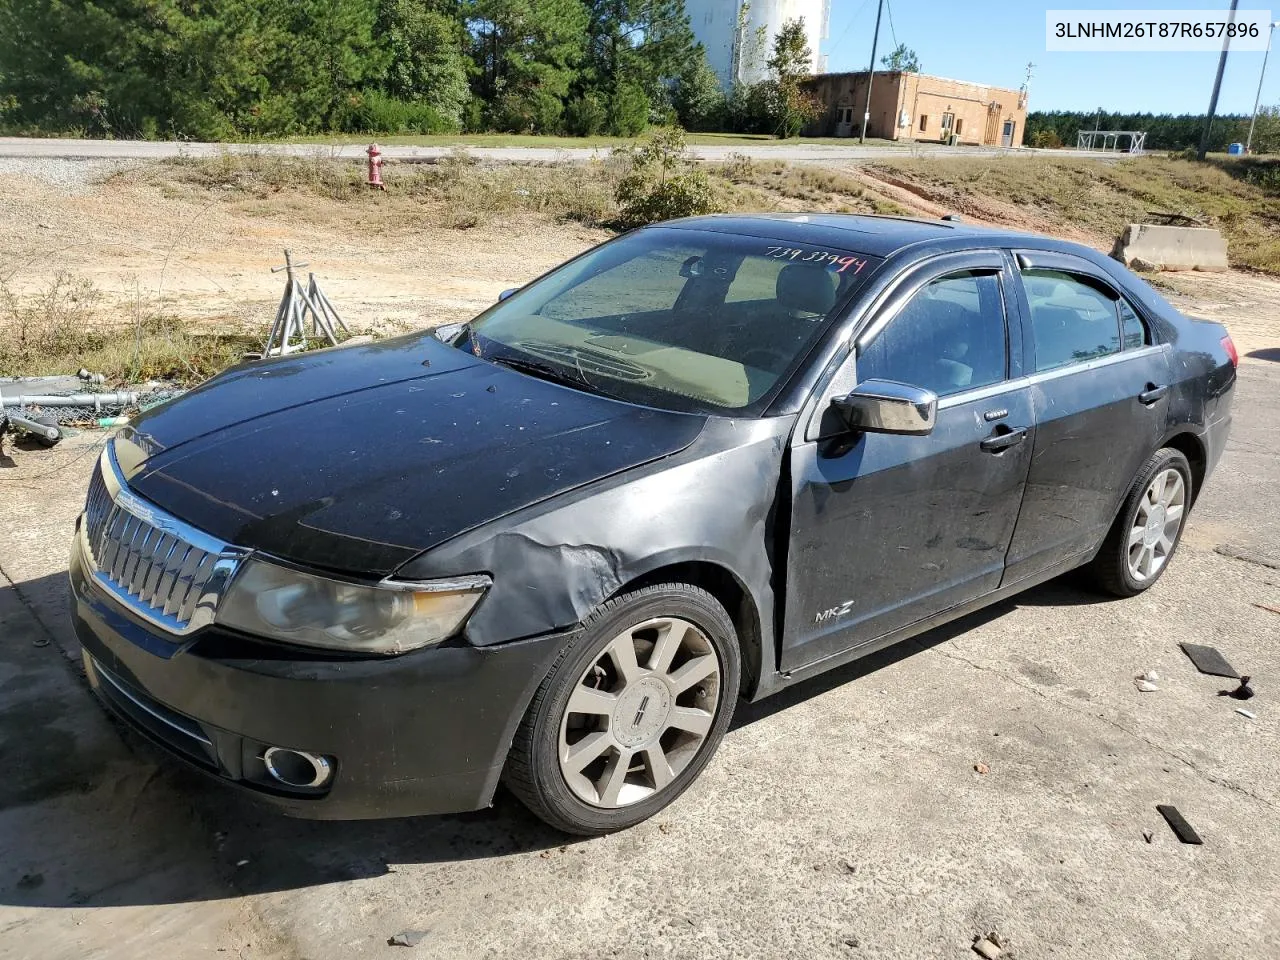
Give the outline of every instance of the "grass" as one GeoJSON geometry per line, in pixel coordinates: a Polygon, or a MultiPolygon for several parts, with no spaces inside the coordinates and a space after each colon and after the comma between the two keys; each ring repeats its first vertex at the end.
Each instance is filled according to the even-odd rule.
{"type": "Polygon", "coordinates": [[[1107,246],[1129,223],[1149,222],[1153,213],[1181,213],[1219,228],[1227,239],[1232,265],[1280,274],[1280,165],[1275,161],[1216,161],[1204,164],[1178,157],[1151,156],[1107,162],[1038,157],[957,158],[878,161],[870,166],[870,172],[909,183],[922,197],[983,216],[985,204],[996,210],[1016,208],[1018,214],[1047,225],[1092,234],[1101,246],[1107,246]]]}
{"type": "Polygon", "coordinates": [[[103,319],[102,297],[89,281],[61,272],[36,296],[20,297],[0,281],[0,376],[70,375],[82,368],[103,373],[109,383],[139,383],[150,379],[194,384],[241,360],[245,352],[262,347],[260,339],[245,332],[193,331],[181,318],[147,311],[141,300],[136,300],[128,319],[103,319]]]}

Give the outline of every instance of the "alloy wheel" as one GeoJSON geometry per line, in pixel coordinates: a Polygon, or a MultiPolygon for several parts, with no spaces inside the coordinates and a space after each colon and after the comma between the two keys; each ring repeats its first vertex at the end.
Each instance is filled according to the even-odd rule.
{"type": "Polygon", "coordinates": [[[702,629],[683,619],[666,617],[647,620],[615,636],[586,668],[573,689],[561,720],[558,750],[560,770],[567,785],[580,800],[595,807],[615,808],[633,805],[666,788],[698,754],[712,729],[721,694],[721,663],[713,645],[702,629]]]}
{"type": "Polygon", "coordinates": [[[1139,583],[1147,581],[1157,575],[1167,561],[1177,541],[1185,511],[1186,487],[1180,471],[1169,468],[1160,472],[1152,479],[1139,503],[1127,543],[1127,559],[1129,574],[1139,583]]]}

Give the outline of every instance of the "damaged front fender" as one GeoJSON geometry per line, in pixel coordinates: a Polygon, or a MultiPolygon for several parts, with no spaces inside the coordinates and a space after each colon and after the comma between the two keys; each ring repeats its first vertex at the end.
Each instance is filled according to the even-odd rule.
{"type": "Polygon", "coordinates": [[[730,574],[745,591],[758,616],[762,663],[776,663],[773,573],[777,562],[777,510],[783,459],[794,418],[747,420],[712,419],[692,446],[671,457],[632,470],[491,523],[426,552],[402,567],[398,575],[405,579],[425,579],[481,571],[491,574],[494,585],[467,625],[467,640],[477,646],[487,646],[568,628],[583,621],[598,606],[633,582],[676,564],[711,564],[730,574]]]}

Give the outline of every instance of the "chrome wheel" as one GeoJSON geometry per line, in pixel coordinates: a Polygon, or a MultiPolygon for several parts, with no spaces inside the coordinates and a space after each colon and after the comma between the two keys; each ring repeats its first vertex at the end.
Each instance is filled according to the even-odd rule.
{"type": "Polygon", "coordinates": [[[675,618],[649,619],[615,636],[579,677],[561,719],[558,750],[560,771],[572,792],[581,800],[595,807],[614,808],[629,806],[650,797],[670,784],[699,753],[712,728],[721,694],[721,663],[714,647],[703,631],[686,620],[675,618]]]}
{"type": "Polygon", "coordinates": [[[1177,541],[1185,510],[1186,488],[1181,473],[1175,469],[1169,468],[1160,472],[1152,479],[1139,503],[1133,526],[1130,530],[1127,543],[1127,562],[1130,575],[1139,583],[1149,580],[1158,574],[1166,562],[1177,541]]]}

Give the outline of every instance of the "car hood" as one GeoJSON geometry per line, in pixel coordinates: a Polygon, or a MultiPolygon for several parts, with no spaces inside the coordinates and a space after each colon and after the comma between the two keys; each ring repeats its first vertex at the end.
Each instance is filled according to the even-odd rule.
{"type": "Polygon", "coordinates": [[[116,438],[116,456],[129,486],[140,496],[220,539],[310,566],[384,577],[416,555],[463,532],[560,493],[682,450],[698,436],[706,418],[643,408],[597,396],[500,368],[422,334],[363,346],[316,352],[235,368],[178,399],[146,413],[116,438]]]}

